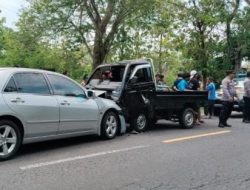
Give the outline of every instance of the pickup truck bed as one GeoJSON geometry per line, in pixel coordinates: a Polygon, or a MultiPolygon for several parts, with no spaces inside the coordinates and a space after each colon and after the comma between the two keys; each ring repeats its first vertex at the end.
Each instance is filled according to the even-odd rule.
{"type": "Polygon", "coordinates": [[[178,120],[183,128],[191,128],[194,126],[196,115],[197,117],[198,109],[202,106],[204,106],[207,100],[207,91],[196,91],[174,92],[171,91],[167,92],[145,91],[140,91],[134,90],[136,91],[127,91],[123,103],[122,101],[120,105],[123,109],[126,117],[128,121],[132,121],[136,118],[143,114],[147,119],[148,124],[150,125],[154,124],[157,120],[161,119],[172,120],[178,120]],[[186,117],[185,119],[187,113],[194,119],[191,123],[187,124],[186,117]],[[188,113],[185,112],[189,109],[188,113]]]}
{"type": "Polygon", "coordinates": [[[176,91],[178,92],[170,91],[168,92],[156,92],[155,99],[155,109],[158,110],[174,110],[179,109],[186,105],[190,104],[195,105],[203,105],[204,103],[207,99],[207,91],[186,91],[182,92],[176,91]]]}

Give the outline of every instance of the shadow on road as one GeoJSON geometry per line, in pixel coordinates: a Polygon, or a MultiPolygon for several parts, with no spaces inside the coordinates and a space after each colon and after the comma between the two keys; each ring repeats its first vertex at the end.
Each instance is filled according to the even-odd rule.
{"type": "MultiPolygon", "coordinates": [[[[53,150],[58,150],[62,149],[76,146],[81,145],[88,145],[86,144],[102,141],[98,136],[81,136],[79,137],[75,137],[57,140],[54,140],[42,142],[27,144],[23,145],[19,153],[19,157],[20,157],[31,154],[40,153],[53,150]]],[[[160,122],[156,124],[147,131],[150,132],[154,132],[172,130],[182,130],[178,123],[168,122],[164,121],[160,121],[160,122]]],[[[130,135],[129,131],[127,134],[130,135]]]]}
{"type": "MultiPolygon", "coordinates": [[[[32,154],[44,152],[52,150],[58,150],[75,146],[82,145],[88,145],[86,144],[102,141],[99,137],[95,136],[82,136],[78,137],[74,137],[65,139],[55,140],[43,142],[35,143],[24,145],[21,149],[18,157],[24,156],[28,154],[32,154]]],[[[174,122],[162,120],[160,120],[153,126],[149,129],[147,131],[148,133],[152,133],[156,132],[157,133],[163,131],[167,131],[186,130],[182,128],[181,127],[178,122],[174,122]]],[[[230,117],[233,119],[237,119],[242,118],[242,114],[235,113],[230,117]]],[[[190,130],[196,130],[204,129],[203,126],[201,127],[196,127],[190,130]]],[[[133,132],[128,132],[127,135],[133,134],[133,132]]]]}
{"type": "Polygon", "coordinates": [[[183,130],[177,121],[176,123],[174,122],[165,121],[161,121],[157,123],[150,128],[149,131],[158,131],[165,130],[163,131],[170,130],[183,130]]]}
{"type": "Polygon", "coordinates": [[[75,137],[57,140],[54,140],[36,143],[29,144],[23,145],[21,149],[19,155],[20,153],[19,157],[28,154],[32,154],[40,152],[47,151],[55,149],[66,148],[73,146],[75,146],[100,141],[100,138],[96,136],[82,136],[78,137],[75,137]]]}

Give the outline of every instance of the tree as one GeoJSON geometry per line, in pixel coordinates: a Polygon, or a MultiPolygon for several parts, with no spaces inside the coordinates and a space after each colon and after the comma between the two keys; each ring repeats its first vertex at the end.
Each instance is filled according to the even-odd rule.
{"type": "Polygon", "coordinates": [[[225,19],[224,21],[226,26],[226,31],[225,29],[226,36],[226,40],[227,44],[226,49],[226,59],[235,69],[237,72],[240,68],[241,62],[242,59],[241,54],[238,50],[237,52],[237,41],[236,44],[233,40],[234,36],[233,38],[232,24],[238,13],[241,0],[224,0],[224,4],[223,9],[221,16],[221,17],[225,19]]]}
{"type": "MultiPolygon", "coordinates": [[[[3,24],[4,24],[5,19],[0,17],[0,58],[2,56],[4,49],[4,34],[6,29],[3,24]]],[[[0,12],[1,14],[1,9],[0,12]]]]}
{"type": "MultiPolygon", "coordinates": [[[[220,36],[216,32],[220,23],[221,19],[218,13],[223,6],[222,2],[217,0],[192,0],[185,2],[180,2],[175,6],[179,11],[179,16],[178,18],[180,22],[178,29],[179,37],[177,39],[183,54],[190,60],[186,62],[193,62],[191,70],[195,68],[202,72],[204,78],[203,81],[205,88],[206,78],[209,73],[209,64],[212,63],[211,60],[216,55],[215,48],[216,43],[220,40],[220,36]]],[[[185,66],[188,67],[188,65],[185,66]]]]}
{"type": "Polygon", "coordinates": [[[131,0],[62,0],[58,1],[48,0],[41,0],[33,1],[29,1],[31,5],[30,8],[23,12],[27,20],[32,20],[32,26],[36,26],[36,31],[43,31],[43,36],[45,33],[50,37],[55,34],[66,37],[76,44],[84,44],[93,60],[93,67],[95,67],[103,62],[107,56],[110,50],[114,40],[119,31],[119,29],[123,22],[130,17],[132,13],[134,14],[140,10],[143,6],[152,4],[150,0],[139,0],[135,1],[131,0]]]}

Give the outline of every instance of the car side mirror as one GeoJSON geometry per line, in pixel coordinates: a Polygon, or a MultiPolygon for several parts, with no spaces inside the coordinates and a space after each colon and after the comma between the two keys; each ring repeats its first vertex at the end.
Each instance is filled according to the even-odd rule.
{"type": "Polygon", "coordinates": [[[128,83],[129,85],[133,85],[133,84],[137,83],[138,79],[139,78],[135,76],[133,77],[130,79],[129,79],[128,83]]]}
{"type": "Polygon", "coordinates": [[[94,91],[90,90],[87,91],[87,95],[89,98],[93,98],[95,95],[94,91]]]}

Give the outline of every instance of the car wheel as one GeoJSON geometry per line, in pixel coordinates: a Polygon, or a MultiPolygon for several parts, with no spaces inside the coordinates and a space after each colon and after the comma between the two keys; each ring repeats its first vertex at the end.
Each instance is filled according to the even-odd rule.
{"type": "Polygon", "coordinates": [[[22,140],[22,136],[20,130],[17,125],[13,122],[8,120],[4,120],[0,121],[0,161],[8,160],[9,159],[13,157],[18,151],[21,145],[22,140]]]}
{"type": "Polygon", "coordinates": [[[112,139],[116,137],[118,131],[119,125],[119,120],[117,114],[112,111],[108,111],[105,115],[102,121],[101,128],[101,134],[102,138],[107,139],[112,139]]]}
{"type": "Polygon", "coordinates": [[[146,114],[144,113],[140,113],[136,115],[136,118],[135,116],[132,123],[133,129],[137,132],[142,132],[146,130],[149,124],[149,122],[146,114]]]}
{"type": "Polygon", "coordinates": [[[194,110],[190,108],[186,108],[188,109],[185,109],[182,113],[180,117],[180,124],[182,128],[187,129],[193,128],[195,124],[196,120],[196,118],[194,110]]]}

